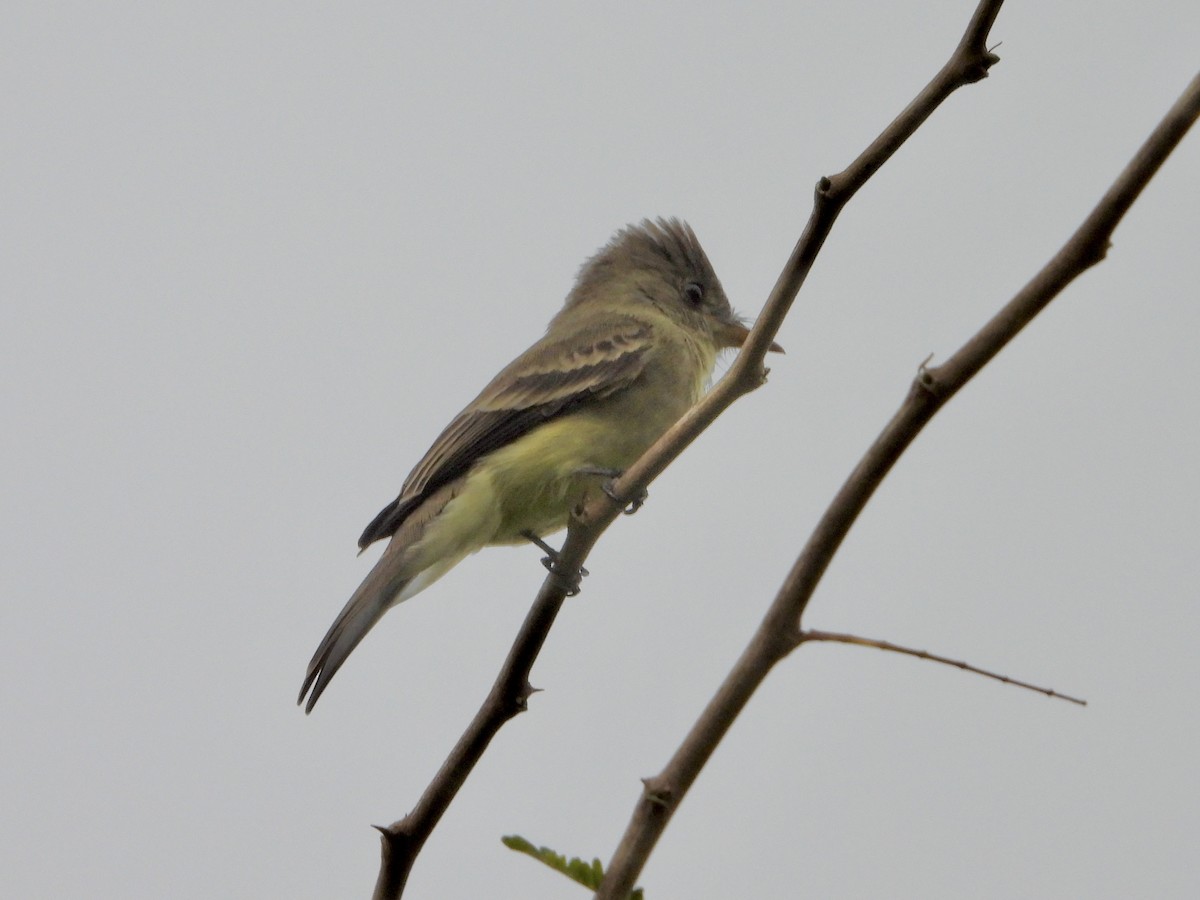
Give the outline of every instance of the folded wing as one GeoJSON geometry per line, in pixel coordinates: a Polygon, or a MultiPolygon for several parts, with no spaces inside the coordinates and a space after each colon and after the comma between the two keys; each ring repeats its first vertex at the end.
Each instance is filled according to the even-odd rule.
{"type": "Polygon", "coordinates": [[[395,533],[406,518],[431,493],[468,471],[482,457],[512,442],[544,422],[566,414],[589,401],[609,396],[630,386],[644,370],[651,347],[652,325],[633,316],[603,317],[564,339],[546,336],[506,368],[445,429],[405,481],[399,496],[374,518],[358,540],[360,549],[395,533]]]}

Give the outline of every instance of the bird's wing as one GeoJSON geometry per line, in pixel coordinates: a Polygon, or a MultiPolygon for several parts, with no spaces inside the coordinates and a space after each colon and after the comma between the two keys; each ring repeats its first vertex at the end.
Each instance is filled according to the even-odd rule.
{"type": "Polygon", "coordinates": [[[417,505],[433,491],[464,473],[483,456],[518,439],[540,424],[564,414],[591,399],[608,396],[629,386],[643,372],[651,346],[652,325],[631,315],[598,319],[565,337],[546,336],[501,372],[445,429],[406,480],[399,496],[375,517],[359,538],[359,548],[393,534],[417,505]]]}

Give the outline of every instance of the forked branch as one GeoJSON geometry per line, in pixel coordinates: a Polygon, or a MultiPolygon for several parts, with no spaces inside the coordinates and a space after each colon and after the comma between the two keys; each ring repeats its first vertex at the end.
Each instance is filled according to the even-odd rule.
{"type": "Polygon", "coordinates": [[[895,462],[935,413],[1034,318],[1072,280],[1104,257],[1113,231],[1131,205],[1200,115],[1200,79],[1197,75],[1077,231],[1047,265],[977,333],[943,365],[933,369],[921,367],[905,401],[839,491],[806,544],[751,641],[662,773],[645,781],[645,789],[607,871],[596,900],[613,900],[626,896],[675,810],[717,745],[772,667],[803,640],[800,619],[816,586],[851,525],[895,462]]]}
{"type": "MultiPolygon", "coordinates": [[[[951,59],[891,125],[842,173],[821,180],[817,187],[814,211],[751,334],[734,364],[708,395],[666,433],[613,486],[617,497],[635,498],[735,400],[760,386],[766,377],[762,361],[843,206],[955,89],[982,79],[998,58],[986,49],[987,35],[1003,0],[982,0],[951,59]]],[[[388,826],[380,828],[383,854],[373,900],[393,900],[400,897],[413,863],[430,834],[500,727],[524,708],[531,689],[527,678],[562,604],[567,586],[604,530],[617,518],[623,505],[605,495],[599,495],[574,517],[555,569],[541,587],[489,695],[410,814],[388,826]]]]}

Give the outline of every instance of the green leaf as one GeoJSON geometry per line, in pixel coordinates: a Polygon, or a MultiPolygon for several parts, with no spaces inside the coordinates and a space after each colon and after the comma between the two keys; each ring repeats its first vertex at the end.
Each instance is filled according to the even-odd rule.
{"type": "MultiPolygon", "coordinates": [[[[517,835],[501,836],[502,843],[510,849],[530,856],[587,888],[594,890],[599,887],[603,879],[603,868],[599,858],[594,858],[590,864],[576,857],[569,859],[546,847],[535,847],[527,840],[517,835]]],[[[630,900],[644,900],[643,889],[637,888],[630,895],[630,900]]]]}

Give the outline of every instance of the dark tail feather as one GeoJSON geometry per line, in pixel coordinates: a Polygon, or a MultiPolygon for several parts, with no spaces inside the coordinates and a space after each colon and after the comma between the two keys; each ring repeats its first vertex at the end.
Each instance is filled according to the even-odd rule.
{"type": "Polygon", "coordinates": [[[411,579],[404,571],[403,552],[396,552],[390,546],[338,615],[311,659],[297,702],[302,705],[308,697],[305,713],[310,713],[330,681],[354,649],[390,607],[411,579]]]}

